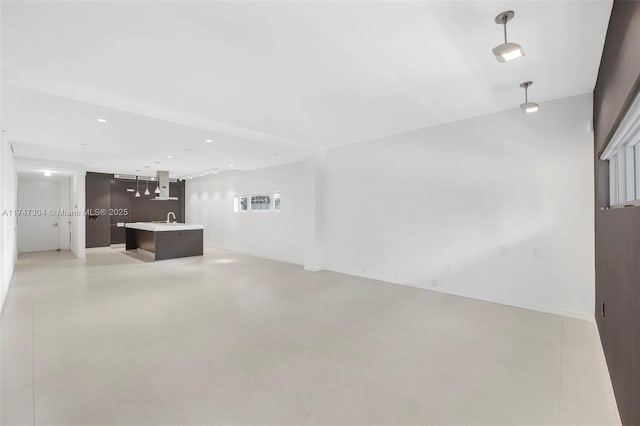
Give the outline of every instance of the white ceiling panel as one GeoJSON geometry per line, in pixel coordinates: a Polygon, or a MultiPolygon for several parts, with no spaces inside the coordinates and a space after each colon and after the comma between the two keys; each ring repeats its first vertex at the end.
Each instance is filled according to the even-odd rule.
{"type": "Polygon", "coordinates": [[[165,160],[169,152],[175,153],[175,161],[167,166],[174,176],[233,163],[244,169],[262,167],[304,157],[313,151],[518,107],[523,98],[519,83],[531,79],[530,99],[540,102],[593,91],[612,1],[586,1],[306,2],[2,2],[2,66],[4,125],[15,144],[57,146],[73,151],[80,161],[93,161],[98,168],[122,167],[113,171],[128,172],[134,167],[165,160]],[[508,27],[510,40],[523,45],[526,57],[500,65],[490,50],[502,41],[502,29],[492,21],[498,13],[511,8],[517,14],[508,27]],[[203,146],[201,142],[211,134],[221,141],[219,148],[203,146]],[[98,127],[94,116],[109,113],[108,126],[98,127]],[[86,149],[77,145],[88,140],[86,149]]]}

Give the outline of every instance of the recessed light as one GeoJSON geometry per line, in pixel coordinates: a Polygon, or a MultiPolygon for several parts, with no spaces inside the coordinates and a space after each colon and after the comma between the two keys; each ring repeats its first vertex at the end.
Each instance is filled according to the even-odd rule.
{"type": "Polygon", "coordinates": [[[207,143],[211,143],[214,141],[211,139],[206,139],[205,143],[206,142],[207,143]]]}
{"type": "Polygon", "coordinates": [[[104,118],[97,118],[96,120],[100,123],[105,123],[108,121],[104,118]]]}
{"type": "Polygon", "coordinates": [[[148,169],[149,168],[151,167],[148,165],[143,166],[148,169]]]}
{"type": "Polygon", "coordinates": [[[84,142],[79,142],[79,145],[83,146],[87,146],[88,144],[84,142]]]}
{"type": "Polygon", "coordinates": [[[160,162],[159,161],[155,161],[155,164],[160,164],[160,162]]]}
{"type": "Polygon", "coordinates": [[[44,176],[46,177],[50,177],[52,174],[52,172],[50,171],[44,171],[44,176]]]}
{"type": "Polygon", "coordinates": [[[233,165],[235,164],[231,163],[230,162],[229,167],[233,168],[235,166],[233,165]]]}
{"type": "Polygon", "coordinates": [[[172,155],[168,155],[167,158],[171,159],[174,157],[172,155]]]}

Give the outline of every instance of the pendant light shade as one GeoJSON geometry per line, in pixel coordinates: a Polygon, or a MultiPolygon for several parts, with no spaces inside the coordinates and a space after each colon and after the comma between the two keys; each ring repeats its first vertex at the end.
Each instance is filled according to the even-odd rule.
{"type": "Polygon", "coordinates": [[[528,102],[528,87],[534,84],[530,81],[520,83],[520,87],[524,88],[525,92],[525,102],[520,105],[521,111],[526,114],[538,112],[540,108],[539,104],[532,102],[528,102]]]}
{"type": "Polygon", "coordinates": [[[539,111],[539,105],[535,103],[531,102],[529,102],[521,104],[521,111],[527,114],[537,112],[539,111]]]}
{"type": "Polygon", "coordinates": [[[493,52],[499,62],[504,63],[517,58],[524,56],[524,53],[520,45],[516,43],[510,43],[506,42],[499,45],[492,49],[493,52]]]}
{"type": "Polygon", "coordinates": [[[136,178],[136,192],[134,196],[138,198],[142,196],[141,195],[139,191],[139,180],[137,175],[136,178]]]}
{"type": "Polygon", "coordinates": [[[521,46],[516,43],[508,42],[507,35],[506,24],[514,17],[515,13],[512,11],[505,11],[496,16],[495,21],[498,24],[503,25],[504,31],[504,43],[501,44],[493,48],[492,50],[497,60],[502,63],[524,56],[524,52],[521,46]]]}
{"type": "Polygon", "coordinates": [[[154,192],[154,193],[159,195],[161,192],[159,188],[159,182],[155,183],[157,184],[156,188],[154,192]]]}
{"type": "Polygon", "coordinates": [[[146,182],[146,188],[144,192],[145,197],[146,196],[150,195],[150,192],[148,186],[148,179],[146,182]]]}

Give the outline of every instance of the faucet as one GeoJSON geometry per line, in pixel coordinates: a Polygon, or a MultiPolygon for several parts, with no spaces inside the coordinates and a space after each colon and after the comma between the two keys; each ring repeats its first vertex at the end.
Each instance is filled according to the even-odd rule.
{"type": "Polygon", "coordinates": [[[174,223],[175,222],[177,221],[176,216],[174,212],[168,212],[167,217],[166,223],[171,223],[170,216],[173,216],[174,223]]]}

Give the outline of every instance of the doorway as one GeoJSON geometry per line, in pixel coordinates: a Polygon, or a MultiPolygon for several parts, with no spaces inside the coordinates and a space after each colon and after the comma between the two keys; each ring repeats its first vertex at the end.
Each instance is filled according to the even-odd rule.
{"type": "Polygon", "coordinates": [[[17,226],[18,253],[58,250],[69,250],[71,236],[70,229],[70,218],[63,210],[70,210],[70,179],[66,177],[54,178],[35,178],[18,176],[17,205],[18,209],[17,226]]]}

